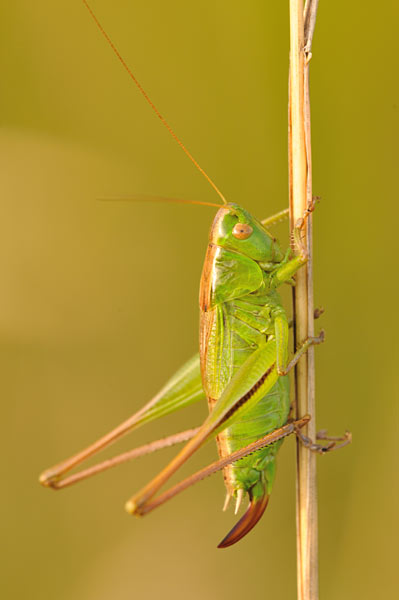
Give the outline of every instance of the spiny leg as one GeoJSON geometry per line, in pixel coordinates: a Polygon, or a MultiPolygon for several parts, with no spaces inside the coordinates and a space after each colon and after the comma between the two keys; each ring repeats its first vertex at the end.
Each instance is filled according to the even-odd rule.
{"type": "Polygon", "coordinates": [[[299,256],[298,257],[302,262],[303,265],[307,260],[308,258],[308,252],[307,248],[303,242],[302,237],[303,232],[305,228],[306,222],[309,217],[313,212],[315,208],[318,197],[314,196],[305,209],[302,217],[297,220],[291,233],[292,240],[297,251],[299,256]]]}
{"type": "Polygon", "coordinates": [[[325,334],[324,330],[321,330],[318,336],[310,337],[303,342],[287,365],[283,368],[281,358],[279,358],[279,354],[277,354],[277,371],[280,376],[288,374],[297,363],[302,356],[306,353],[310,346],[320,344],[324,342],[325,338],[325,334]]]}
{"type": "Polygon", "coordinates": [[[287,219],[289,215],[289,209],[287,208],[269,217],[262,220],[261,221],[262,225],[267,229],[272,226],[287,219]]]}
{"type": "MultiPolygon", "coordinates": [[[[289,208],[286,208],[273,215],[261,220],[262,225],[267,229],[272,226],[276,225],[278,223],[283,221],[289,217],[289,208]]],[[[305,210],[303,218],[307,217],[314,209],[316,202],[320,200],[320,196],[313,196],[311,201],[308,206],[305,210]]]]}
{"type": "Polygon", "coordinates": [[[57,484],[64,474],[105,448],[123,436],[139,426],[166,415],[178,409],[198,401],[205,397],[202,387],[199,362],[199,356],[195,355],[180,368],[169,380],[159,393],[140,409],[125,421],[80,452],[44,471],[39,478],[40,483],[46,487],[62,487],[57,484]]]}
{"type": "Polygon", "coordinates": [[[199,428],[198,427],[193,429],[187,430],[149,443],[120,454],[109,459],[105,460],[79,472],[62,479],[52,481],[51,488],[55,490],[59,490],[79,482],[123,463],[143,456],[176,444],[190,440],[197,433],[199,428]]]}
{"type": "Polygon", "coordinates": [[[309,216],[313,211],[315,206],[315,199],[308,204],[308,206],[304,212],[303,216],[297,220],[292,232],[292,239],[296,255],[291,259],[287,261],[283,261],[277,269],[272,273],[271,280],[272,287],[276,288],[283,283],[289,282],[293,276],[308,260],[308,252],[306,247],[303,242],[302,237],[306,222],[309,216]]]}
{"type": "Polygon", "coordinates": [[[139,417],[136,413],[129,418],[114,429],[97,440],[86,448],[61,462],[45,470],[39,477],[39,481],[43,486],[53,488],[61,488],[60,481],[64,474],[107,447],[130,431],[139,421],[139,417]]]}
{"type": "Polygon", "coordinates": [[[306,415],[300,419],[288,423],[280,428],[275,430],[261,438],[227,456],[220,459],[203,468],[172,487],[161,494],[154,499],[145,503],[135,514],[141,516],[145,515],[172,498],[192,485],[221,470],[228,465],[241,459],[293,433],[300,429],[309,423],[310,419],[310,415],[306,415]]]}
{"type": "Polygon", "coordinates": [[[322,343],[325,339],[325,335],[323,329],[318,336],[307,338],[301,345],[295,353],[291,360],[287,363],[287,355],[289,328],[289,323],[285,314],[281,307],[277,307],[273,313],[274,321],[274,326],[276,346],[276,366],[278,375],[281,376],[287,375],[290,370],[295,366],[300,358],[306,353],[310,346],[322,343]]]}

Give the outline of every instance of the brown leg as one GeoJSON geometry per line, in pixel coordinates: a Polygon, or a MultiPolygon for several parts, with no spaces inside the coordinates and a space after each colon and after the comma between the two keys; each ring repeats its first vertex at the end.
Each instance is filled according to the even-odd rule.
{"type": "Polygon", "coordinates": [[[62,479],[50,479],[46,486],[56,490],[62,489],[120,464],[170,446],[187,441],[193,437],[197,432],[199,428],[195,428],[166,437],[141,446],[101,462],[79,472],[62,479]]]}
{"type": "Polygon", "coordinates": [[[302,433],[299,429],[296,429],[296,434],[301,443],[307,448],[311,451],[320,454],[324,454],[330,451],[339,449],[351,443],[352,439],[352,434],[347,430],[343,436],[326,436],[326,430],[322,430],[316,434],[316,440],[325,440],[330,442],[325,445],[319,444],[313,441],[302,433]]]}

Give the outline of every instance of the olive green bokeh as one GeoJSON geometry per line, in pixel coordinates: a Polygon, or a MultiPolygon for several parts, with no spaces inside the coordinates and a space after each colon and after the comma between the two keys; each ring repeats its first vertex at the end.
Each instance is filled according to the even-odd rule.
{"type": "MultiPolygon", "coordinates": [[[[217,197],[162,128],[99,35],[80,1],[31,3],[26,0],[1,7],[1,166],[2,172],[1,273],[2,484],[2,596],[9,599],[114,600],[134,598],[295,598],[295,495],[293,439],[286,442],[280,454],[273,496],[261,524],[236,547],[221,552],[215,546],[235,521],[232,512],[221,513],[224,494],[221,478],[215,475],[141,521],[125,515],[122,504],[174,454],[156,455],[56,494],[37,485],[38,472],[82,447],[137,409],[198,346],[198,285],[213,208],[178,205],[100,203],[95,198],[140,193],[217,201],[217,197]]],[[[327,331],[327,342],[317,350],[318,425],[337,433],[349,427],[355,439],[351,447],[319,460],[320,589],[323,600],[393,597],[396,586],[397,464],[395,460],[397,425],[397,283],[396,279],[398,110],[397,37],[398,3],[388,2],[381,11],[370,3],[325,2],[321,0],[311,69],[314,170],[314,192],[323,197],[315,216],[315,301],[327,308],[320,324],[327,331]]],[[[261,219],[287,205],[287,106],[288,2],[140,2],[93,0],[93,7],[159,108],[229,200],[238,202],[261,219]]],[[[203,406],[144,429],[119,448],[200,423],[207,410],[203,406]]],[[[186,472],[216,456],[212,443],[186,468],[186,472]]],[[[276,229],[284,247],[288,238],[285,225],[276,229]]]]}

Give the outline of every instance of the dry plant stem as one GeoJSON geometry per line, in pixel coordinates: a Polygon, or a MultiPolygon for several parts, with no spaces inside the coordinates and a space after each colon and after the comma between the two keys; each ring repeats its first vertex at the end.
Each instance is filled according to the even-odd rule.
{"type": "MultiPolygon", "coordinates": [[[[310,116],[308,88],[308,60],[314,28],[317,2],[307,1],[304,14],[303,0],[290,0],[290,69],[289,92],[289,163],[291,227],[301,217],[312,197],[311,178],[310,116]],[[307,38],[305,40],[305,26],[307,38]],[[306,55],[304,49],[306,43],[306,55]]],[[[298,600],[318,600],[317,501],[316,478],[316,456],[297,441],[297,558],[298,600]]],[[[312,225],[310,216],[308,220],[305,243],[309,253],[309,259],[306,268],[300,270],[297,275],[297,283],[294,290],[295,344],[299,343],[309,336],[313,336],[313,293],[311,243],[312,225]]],[[[304,432],[308,437],[315,438],[314,365],[314,352],[312,348],[299,362],[296,368],[295,390],[296,394],[296,417],[308,413],[312,414],[312,420],[304,432]]]]}

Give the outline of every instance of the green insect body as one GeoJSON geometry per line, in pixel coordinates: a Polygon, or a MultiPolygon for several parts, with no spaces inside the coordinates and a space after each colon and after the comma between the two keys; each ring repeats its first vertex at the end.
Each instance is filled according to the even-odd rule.
{"type": "MultiPolygon", "coordinates": [[[[288,353],[288,321],[276,289],[284,282],[290,282],[294,273],[306,262],[306,256],[301,254],[297,236],[296,241],[297,255],[290,259],[291,250],[283,254],[278,243],[261,223],[236,204],[229,204],[219,210],[213,221],[200,284],[200,353],[183,365],[158,394],[129,419],[84,450],[43,473],[40,480],[43,485],[58,489],[92,474],[90,469],[80,475],[62,479],[65,473],[129,431],[196,402],[207,399],[210,412],[203,425],[183,439],[177,439],[173,443],[189,440],[173,460],[146,486],[126,503],[127,512],[138,515],[146,514],[152,498],[170,477],[204,442],[216,437],[220,456],[224,457],[286,424],[290,409],[289,380],[286,374],[288,353]]],[[[238,541],[254,527],[266,508],[274,480],[276,455],[282,441],[278,441],[224,468],[224,475],[228,498],[235,496],[240,503],[243,493],[248,493],[250,501],[249,509],[218,546],[227,547],[238,541]]],[[[305,351],[304,347],[295,354],[297,358],[305,351]]],[[[98,472],[110,466],[106,464],[98,472]]]]}
{"type": "MultiPolygon", "coordinates": [[[[280,282],[273,276],[286,260],[276,240],[246,211],[237,205],[230,204],[226,209],[222,208],[215,217],[211,232],[201,283],[200,298],[201,321],[200,326],[200,353],[203,385],[211,412],[232,379],[240,370],[254,351],[275,343],[275,318],[277,314],[288,325],[280,298],[275,289],[280,282]],[[237,225],[245,225],[243,233],[237,232],[237,225]]],[[[248,408],[249,394],[234,411],[235,420],[217,436],[219,455],[223,457],[246,445],[285,424],[290,410],[289,381],[287,376],[278,377],[275,359],[268,377],[270,390],[262,395],[252,407],[248,408]]],[[[240,490],[248,493],[251,500],[250,514],[244,517],[244,529],[249,531],[263,513],[272,488],[275,471],[275,457],[281,442],[256,452],[225,468],[224,475],[228,497],[237,496],[240,490]]],[[[238,541],[235,536],[242,537],[239,523],[230,542],[238,541]]]]}

